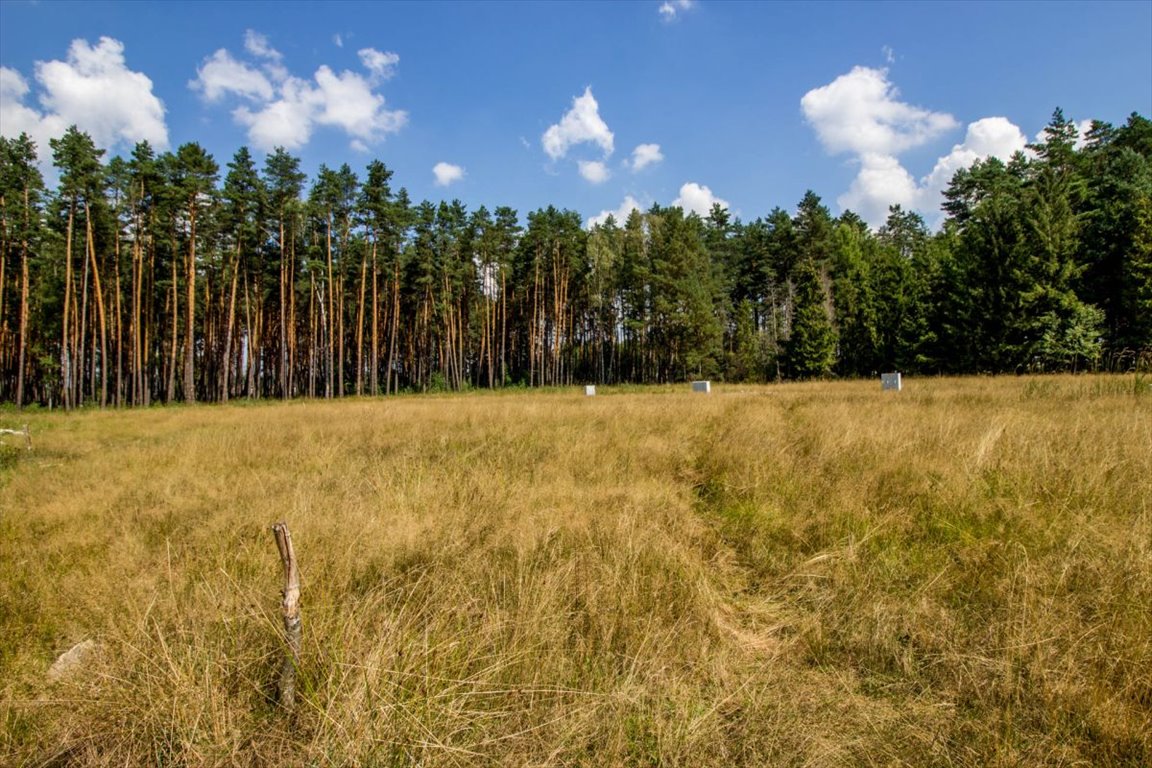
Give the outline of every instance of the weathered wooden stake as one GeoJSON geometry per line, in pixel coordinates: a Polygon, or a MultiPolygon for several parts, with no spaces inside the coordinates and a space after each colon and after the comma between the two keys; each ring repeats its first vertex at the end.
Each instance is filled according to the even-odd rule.
{"type": "Polygon", "coordinates": [[[280,671],[279,686],[279,703],[282,708],[290,711],[294,707],[296,672],[299,663],[302,631],[299,601],[300,593],[299,572],[290,533],[285,522],[278,522],[272,528],[284,568],[285,586],[282,592],[282,614],[288,649],[280,671]]]}

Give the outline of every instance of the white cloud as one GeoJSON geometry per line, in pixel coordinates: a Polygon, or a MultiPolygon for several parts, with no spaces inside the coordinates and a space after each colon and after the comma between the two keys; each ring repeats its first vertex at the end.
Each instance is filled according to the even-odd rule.
{"type": "Polygon", "coordinates": [[[889,64],[893,64],[896,60],[895,52],[889,45],[884,45],[881,50],[886,62],[889,64]]]}
{"type": "Polygon", "coordinates": [[[728,201],[715,197],[709,187],[692,182],[688,182],[681,186],[678,197],[673,201],[672,206],[682,208],[686,214],[692,212],[696,213],[702,217],[706,217],[712,209],[713,205],[718,204],[723,208],[729,208],[728,201]]]}
{"type": "Polygon", "coordinates": [[[613,210],[604,210],[599,214],[588,219],[586,223],[586,228],[591,229],[595,226],[605,224],[610,214],[618,225],[623,225],[633,210],[641,210],[640,204],[629,194],[617,209],[613,210]]]}
{"type": "Polygon", "coordinates": [[[316,118],[317,123],[338,127],[355,137],[367,142],[378,140],[385,134],[397,132],[407,121],[406,112],[386,110],[384,97],[373,92],[371,85],[363,76],[346,70],[337,75],[327,65],[322,65],[315,74],[315,80],[319,88],[318,102],[320,106],[316,118]]]}
{"type": "Polygon", "coordinates": [[[435,182],[437,186],[445,187],[463,178],[465,174],[465,170],[463,167],[445,162],[439,162],[434,166],[433,171],[436,180],[435,182]]]}
{"type": "Polygon", "coordinates": [[[407,122],[407,112],[387,109],[384,97],[373,89],[378,81],[390,76],[400,56],[369,48],[359,51],[359,57],[369,76],[347,70],[338,73],[322,64],[310,80],[290,75],[281,63],[281,55],[269,45],[265,36],[249,30],[245,37],[245,50],[262,61],[260,68],[236,60],[223,48],[207,59],[189,86],[204,93],[208,101],[216,101],[228,95],[240,96],[252,103],[237,106],[231,114],[238,123],[247,127],[249,140],[260,149],[269,150],[277,146],[295,150],[308,142],[316,126],[337,127],[349,136],[351,149],[362,152],[391,133],[399,131],[407,122]]]}
{"type": "Polygon", "coordinates": [[[258,70],[234,59],[225,49],[218,49],[197,71],[197,79],[189,82],[189,86],[194,90],[201,91],[208,102],[215,102],[229,94],[233,94],[256,101],[265,101],[273,99],[273,86],[266,75],[258,70]]]}
{"type": "Polygon", "coordinates": [[[258,111],[252,111],[246,106],[239,107],[232,112],[237,122],[248,127],[248,140],[261,149],[270,150],[280,145],[291,150],[301,147],[310,140],[315,120],[316,103],[315,92],[308,83],[297,78],[291,78],[278,86],[279,99],[265,103],[258,111]]]}
{"type": "Polygon", "coordinates": [[[572,107],[563,117],[560,122],[549,127],[542,136],[542,145],[546,153],[554,160],[562,159],[572,146],[581,143],[594,143],[601,148],[605,156],[611,155],[614,149],[614,135],[599,114],[598,105],[588,86],[582,96],[574,98],[572,107]]]}
{"type": "Polygon", "coordinates": [[[340,33],[335,33],[332,39],[334,44],[339,48],[343,48],[344,42],[342,37],[340,33]]]}
{"type": "MultiPolygon", "coordinates": [[[[930,111],[898,101],[899,91],[889,82],[887,70],[858,67],[829,84],[809,91],[801,100],[802,111],[829,153],[851,152],[860,169],[848,190],[837,199],[842,208],[853,210],[874,228],[884,224],[891,204],[922,212],[930,224],[939,223],[942,194],[958,169],[970,167],[975,161],[992,156],[1005,160],[1025,146],[1026,138],[1019,128],[1003,117],[987,117],[968,124],[965,140],[937,160],[929,174],[917,180],[897,157],[903,152],[928,142],[959,125],[951,115],[930,111]]],[[[895,55],[887,45],[882,50],[889,59],[895,55]]]]}
{"type": "Polygon", "coordinates": [[[694,4],[694,0],[667,0],[659,6],[658,11],[664,21],[671,21],[675,19],[680,12],[686,11],[692,8],[694,4]]]}
{"type": "Polygon", "coordinates": [[[247,51],[253,56],[271,61],[278,62],[282,60],[282,54],[270,45],[266,36],[250,29],[246,31],[244,44],[247,51]]]}
{"type": "Polygon", "coordinates": [[[838,198],[841,208],[854,210],[873,227],[878,227],[887,219],[889,205],[898,204],[905,208],[922,211],[930,224],[936,224],[942,216],[939,209],[944,191],[957,171],[971,166],[975,162],[992,156],[1006,161],[1017,151],[1024,150],[1026,138],[1019,128],[1003,117],[987,117],[969,124],[963,143],[954,145],[950,153],[939,158],[930,173],[917,182],[895,156],[867,154],[860,158],[860,171],[847,192],[838,198]]]}
{"type": "Polygon", "coordinates": [[[632,151],[632,160],[630,165],[631,169],[635,172],[639,171],[648,166],[656,164],[664,160],[659,144],[640,144],[632,151]]]}
{"type": "Polygon", "coordinates": [[[9,100],[16,102],[20,102],[29,91],[29,87],[27,83],[17,70],[12,69],[0,66],[0,98],[4,99],[6,104],[9,100]]]}
{"type": "Polygon", "coordinates": [[[582,160],[578,161],[579,171],[583,178],[593,184],[600,184],[607,180],[611,175],[607,167],[603,162],[597,161],[586,161],[582,160]]]}
{"type": "Polygon", "coordinates": [[[873,227],[883,224],[887,217],[890,204],[898,204],[907,209],[919,208],[921,192],[917,182],[895,156],[876,154],[868,154],[861,157],[861,169],[847,192],[840,196],[837,201],[842,209],[854,211],[873,227]]]}
{"type": "Polygon", "coordinates": [[[868,154],[893,155],[925,143],[956,127],[957,123],[951,115],[926,110],[898,101],[899,91],[887,80],[887,70],[856,66],[850,73],[838,77],[830,84],[811,90],[802,97],[801,106],[805,116],[828,151],[834,153],[847,151],[860,155],[868,154]]]}
{"type": "Polygon", "coordinates": [[[381,79],[390,79],[394,74],[394,69],[400,60],[399,54],[391,52],[381,52],[372,48],[366,48],[358,51],[358,55],[363,65],[375,77],[381,79]]]}
{"type": "Polygon", "coordinates": [[[10,138],[26,133],[36,142],[41,156],[48,147],[47,139],[54,135],[53,116],[42,115],[35,110],[24,105],[23,100],[30,90],[28,83],[18,71],[5,67],[0,67],[0,134],[10,138]]]}
{"type": "Polygon", "coordinates": [[[25,104],[24,99],[31,91],[28,81],[16,70],[0,67],[0,133],[11,138],[25,131],[37,143],[42,167],[49,168],[51,161],[49,140],[60,136],[73,124],[90,135],[98,147],[129,146],[145,139],[161,150],[169,144],[163,103],[152,92],[153,83],[145,74],[127,69],[122,42],[103,36],[94,47],[82,39],[73,40],[69,48],[66,61],[36,62],[35,80],[39,87],[39,109],[25,104]]]}
{"type": "Polygon", "coordinates": [[[1082,149],[1087,143],[1087,133],[1091,130],[1093,119],[1086,119],[1077,122],[1078,136],[1074,146],[1078,150],[1082,149]]]}
{"type": "Polygon", "coordinates": [[[992,156],[1006,161],[1016,152],[1025,149],[1026,138],[1019,128],[1004,117],[987,117],[969,124],[963,143],[954,146],[949,154],[939,158],[931,172],[921,182],[925,192],[927,207],[935,207],[939,201],[939,195],[947,186],[957,171],[969,167],[976,161],[992,156]]]}

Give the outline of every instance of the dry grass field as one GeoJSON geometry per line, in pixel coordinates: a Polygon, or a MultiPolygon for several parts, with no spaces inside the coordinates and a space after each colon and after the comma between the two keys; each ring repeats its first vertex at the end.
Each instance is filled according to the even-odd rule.
{"type": "Polygon", "coordinates": [[[603,389],[592,399],[575,390],[77,413],[0,413],[0,428],[31,423],[34,451],[9,436],[0,451],[0,765],[49,766],[1152,766],[1152,386],[1139,377],[1071,377],[910,380],[902,393],[882,393],[876,381],[717,388],[707,397],[675,388],[603,389]],[[297,707],[289,715],[275,706],[275,679],[284,649],[278,607],[283,573],[269,525],[287,520],[302,568],[303,643],[297,707]],[[47,672],[60,654],[87,639],[96,644],[80,666],[50,680],[47,672]]]}

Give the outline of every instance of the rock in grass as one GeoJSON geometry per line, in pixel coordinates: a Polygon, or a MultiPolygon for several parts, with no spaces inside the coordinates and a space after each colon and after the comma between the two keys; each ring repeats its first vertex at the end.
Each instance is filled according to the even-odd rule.
{"type": "Polygon", "coordinates": [[[58,682],[72,675],[83,667],[86,661],[90,659],[98,649],[97,643],[93,639],[88,639],[77,644],[67,651],[59,656],[49,669],[47,673],[48,682],[58,682]]]}

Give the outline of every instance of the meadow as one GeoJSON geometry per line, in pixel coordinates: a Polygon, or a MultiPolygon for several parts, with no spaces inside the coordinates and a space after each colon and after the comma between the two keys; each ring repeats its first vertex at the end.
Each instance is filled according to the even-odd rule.
{"type": "Polygon", "coordinates": [[[904,392],[882,392],[875,381],[715,387],[711,395],[692,395],[685,387],[534,391],[82,412],[0,412],[0,428],[31,424],[33,451],[9,435],[0,449],[0,765],[44,766],[1152,766],[1152,385],[1131,375],[906,380],[904,392]],[[284,648],[279,612],[283,576],[270,525],[287,521],[302,571],[303,646],[294,711],[277,707],[275,683],[284,648]],[[48,676],[59,654],[89,639],[91,651],[70,673],[48,676]]]}

